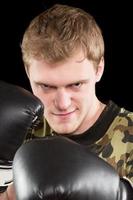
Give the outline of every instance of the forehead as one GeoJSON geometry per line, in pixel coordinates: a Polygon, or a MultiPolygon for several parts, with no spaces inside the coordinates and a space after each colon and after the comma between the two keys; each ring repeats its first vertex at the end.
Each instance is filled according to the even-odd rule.
{"type": "Polygon", "coordinates": [[[72,82],[74,82],[85,79],[88,79],[91,74],[93,73],[94,69],[92,62],[91,62],[81,54],[77,55],[76,55],[62,62],[54,63],[47,63],[46,61],[42,60],[31,59],[30,63],[29,72],[30,77],[33,81],[38,82],[42,82],[52,84],[54,83],[59,84],[68,84],[72,82]]]}

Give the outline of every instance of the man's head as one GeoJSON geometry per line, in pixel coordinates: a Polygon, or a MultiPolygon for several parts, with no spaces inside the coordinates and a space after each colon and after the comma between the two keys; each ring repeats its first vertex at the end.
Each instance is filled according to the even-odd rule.
{"type": "Polygon", "coordinates": [[[95,20],[92,16],[81,9],[68,6],[64,5],[59,5],[57,4],[42,13],[32,20],[31,24],[30,24],[25,33],[22,43],[22,47],[23,59],[26,67],[30,65],[30,60],[32,57],[38,59],[43,59],[49,62],[53,63],[61,61],[71,57],[75,53],[77,49],[82,49],[85,57],[94,62],[96,68],[104,54],[104,44],[102,35],[100,29],[95,20]]]}
{"type": "Polygon", "coordinates": [[[54,131],[60,134],[80,134],[89,128],[95,121],[101,111],[101,107],[95,93],[95,85],[102,77],[104,66],[104,45],[102,36],[100,30],[92,16],[77,8],[70,7],[63,5],[56,5],[41,14],[33,20],[24,35],[22,43],[22,50],[25,67],[33,92],[43,103],[45,108],[44,113],[46,119],[54,131]]]}

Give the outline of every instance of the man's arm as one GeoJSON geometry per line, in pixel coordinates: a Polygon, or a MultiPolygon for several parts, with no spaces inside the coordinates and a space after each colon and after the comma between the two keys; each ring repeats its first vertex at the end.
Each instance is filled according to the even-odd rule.
{"type": "Polygon", "coordinates": [[[10,184],[12,185],[8,186],[7,193],[7,199],[10,200],[16,200],[16,197],[14,189],[14,184],[10,184]]]}
{"type": "Polygon", "coordinates": [[[32,131],[39,123],[43,116],[43,105],[40,100],[28,91],[21,87],[11,84],[0,81],[0,200],[15,200],[13,185],[11,185],[13,180],[12,166],[12,162],[15,154],[17,150],[27,138],[31,139],[32,137],[32,131]]]}
{"type": "Polygon", "coordinates": [[[0,200],[9,200],[7,193],[8,192],[3,192],[5,193],[0,193],[0,200]]]}
{"type": "Polygon", "coordinates": [[[16,200],[16,197],[14,189],[14,185],[12,183],[9,187],[8,185],[8,188],[5,192],[1,193],[0,194],[0,200],[16,200]]]}

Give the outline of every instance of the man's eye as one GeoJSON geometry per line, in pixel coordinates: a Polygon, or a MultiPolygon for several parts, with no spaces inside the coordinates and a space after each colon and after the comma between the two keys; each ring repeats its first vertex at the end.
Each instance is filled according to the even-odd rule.
{"type": "Polygon", "coordinates": [[[55,88],[54,87],[44,84],[42,84],[41,87],[42,89],[47,91],[48,90],[55,88]]]}
{"type": "Polygon", "coordinates": [[[42,84],[41,87],[45,89],[48,88],[49,88],[49,86],[45,84],[42,84]]]}
{"type": "Polygon", "coordinates": [[[81,87],[82,83],[78,82],[79,83],[72,84],[71,87],[76,89],[77,87],[77,89],[81,87]]]}

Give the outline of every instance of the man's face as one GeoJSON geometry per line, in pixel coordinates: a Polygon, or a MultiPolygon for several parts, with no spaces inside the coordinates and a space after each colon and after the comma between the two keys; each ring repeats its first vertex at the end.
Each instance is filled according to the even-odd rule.
{"type": "Polygon", "coordinates": [[[53,64],[49,64],[43,60],[30,59],[30,66],[28,70],[28,75],[33,92],[38,98],[40,98],[44,105],[44,115],[49,124],[54,131],[60,134],[80,134],[88,128],[89,120],[92,120],[94,114],[97,106],[98,101],[95,94],[95,86],[96,82],[100,79],[101,75],[98,71],[96,71],[93,65],[89,60],[85,58],[82,52],[79,53],[72,57],[66,61],[53,64]]]}

